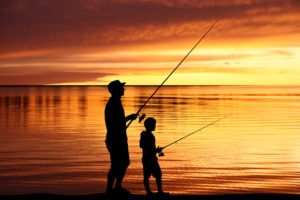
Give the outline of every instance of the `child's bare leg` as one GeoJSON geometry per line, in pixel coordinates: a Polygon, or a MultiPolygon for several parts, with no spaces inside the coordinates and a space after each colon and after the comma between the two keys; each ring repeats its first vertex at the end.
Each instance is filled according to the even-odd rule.
{"type": "Polygon", "coordinates": [[[156,179],[157,188],[159,193],[163,192],[162,189],[162,177],[161,176],[157,176],[156,179]]]}
{"type": "Polygon", "coordinates": [[[147,193],[147,194],[151,193],[150,187],[149,184],[149,177],[144,177],[144,183],[145,189],[147,193]]]}

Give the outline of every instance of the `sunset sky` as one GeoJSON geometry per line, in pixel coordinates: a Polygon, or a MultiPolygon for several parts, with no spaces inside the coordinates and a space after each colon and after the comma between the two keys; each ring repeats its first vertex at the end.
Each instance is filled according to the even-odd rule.
{"type": "Polygon", "coordinates": [[[115,79],[119,79],[130,85],[159,85],[199,39],[216,20],[221,19],[216,26],[168,81],[166,84],[179,85],[300,85],[300,0],[189,0],[41,0],[0,0],[0,85],[76,84],[81,85],[91,84],[104,85],[115,79]]]}

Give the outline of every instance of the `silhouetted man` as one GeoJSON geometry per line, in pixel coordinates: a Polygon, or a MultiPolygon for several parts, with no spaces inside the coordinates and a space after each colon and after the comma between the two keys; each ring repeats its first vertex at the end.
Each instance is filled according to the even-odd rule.
{"type": "Polygon", "coordinates": [[[130,163],[128,147],[126,129],[126,122],[129,120],[134,120],[137,118],[137,114],[132,114],[126,117],[125,116],[124,110],[122,105],[121,98],[124,94],[125,89],[124,88],[125,83],[121,83],[118,79],[109,83],[108,88],[109,92],[111,93],[111,97],[106,105],[105,112],[105,118],[107,133],[105,142],[108,150],[110,154],[111,167],[108,173],[107,180],[107,188],[106,192],[111,194],[114,182],[116,181],[114,192],[119,193],[124,193],[129,194],[129,191],[128,191],[122,187],[122,182],[124,175],[125,177],[126,170],[130,163]]]}

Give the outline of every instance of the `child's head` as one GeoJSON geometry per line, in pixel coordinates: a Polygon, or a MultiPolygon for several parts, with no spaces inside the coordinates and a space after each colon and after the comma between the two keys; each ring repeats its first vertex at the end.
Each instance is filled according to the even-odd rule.
{"type": "Polygon", "coordinates": [[[145,120],[144,125],[147,131],[154,131],[156,126],[156,120],[154,118],[150,117],[149,117],[145,120]]]}

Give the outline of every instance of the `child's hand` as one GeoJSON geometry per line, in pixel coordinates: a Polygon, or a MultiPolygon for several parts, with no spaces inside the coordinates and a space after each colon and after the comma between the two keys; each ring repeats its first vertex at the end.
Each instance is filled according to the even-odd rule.
{"type": "Polygon", "coordinates": [[[156,149],[156,153],[161,153],[163,149],[163,148],[158,146],[156,149]]]}

